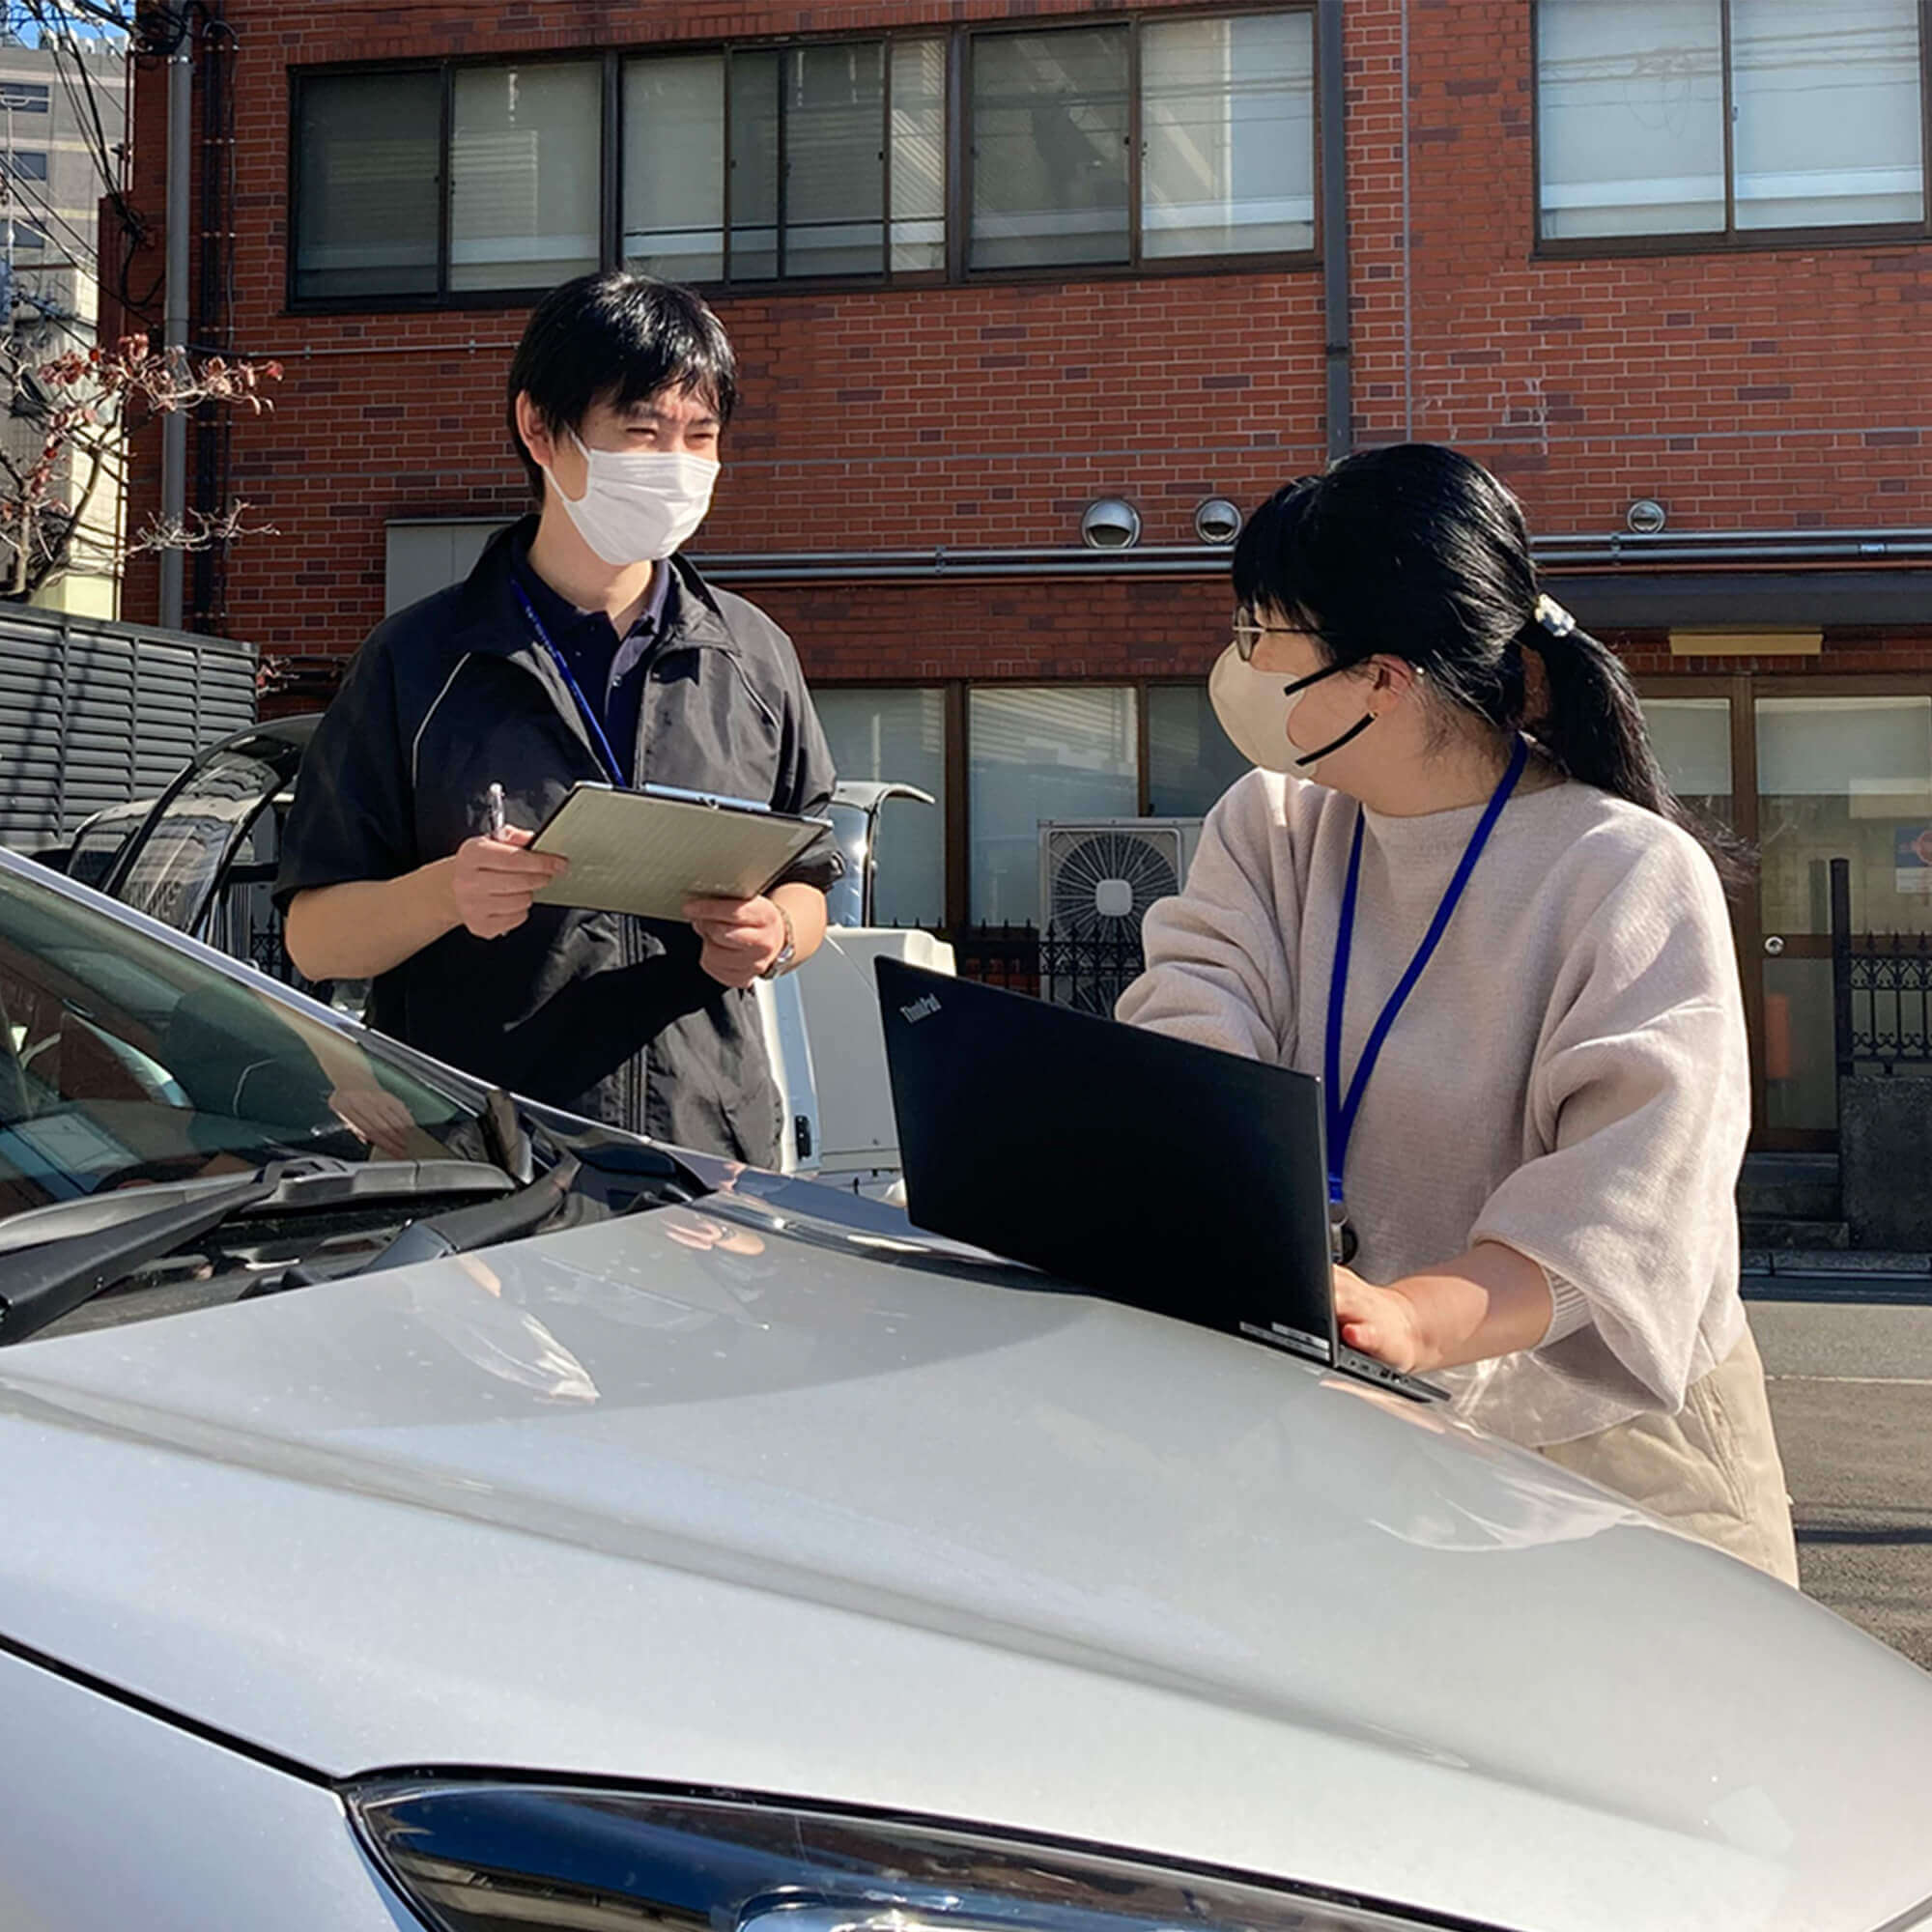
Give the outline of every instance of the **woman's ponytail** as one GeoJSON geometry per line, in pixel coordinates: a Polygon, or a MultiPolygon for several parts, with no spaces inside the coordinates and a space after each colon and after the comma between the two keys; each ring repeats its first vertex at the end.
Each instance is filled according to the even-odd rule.
{"type": "Polygon", "coordinates": [[[1546,753],[1572,778],[1665,816],[1675,816],[1675,800],[1652,750],[1637,693],[1616,656],[1590,634],[1560,618],[1554,623],[1545,612],[1557,609],[1545,598],[1536,618],[1521,632],[1520,644],[1541,658],[1547,697],[1540,717],[1524,721],[1546,753]]]}
{"type": "Polygon", "coordinates": [[[1540,715],[1524,722],[1540,747],[1572,779],[1626,800],[1687,829],[1705,845],[1727,884],[1742,882],[1749,873],[1748,856],[1740,842],[1688,810],[1678,801],[1654,753],[1638,694],[1619,659],[1550,599],[1540,596],[1536,614],[1520,634],[1520,644],[1541,660],[1546,696],[1540,715]]]}

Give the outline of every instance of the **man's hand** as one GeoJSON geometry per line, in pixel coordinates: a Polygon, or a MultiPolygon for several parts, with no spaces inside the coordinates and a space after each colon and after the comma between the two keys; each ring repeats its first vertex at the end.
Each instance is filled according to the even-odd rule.
{"type": "Polygon", "coordinates": [[[704,972],[723,985],[739,989],[749,987],[776,962],[786,942],[785,917],[770,898],[761,896],[748,900],[696,899],[687,902],[682,910],[703,942],[700,963],[704,972]]]}
{"type": "Polygon", "coordinates": [[[1418,1306],[1400,1287],[1379,1287],[1370,1284],[1347,1268],[1337,1267],[1333,1275],[1335,1307],[1341,1341],[1350,1348],[1382,1361],[1405,1375],[1440,1366],[1429,1358],[1418,1306]]]}
{"type": "Polygon", "coordinates": [[[476,837],[464,841],[454,856],[449,886],[460,923],[474,936],[493,940],[514,930],[526,921],[535,892],[567,869],[566,860],[525,850],[534,835],[520,828],[508,828],[501,838],[476,837]]]}

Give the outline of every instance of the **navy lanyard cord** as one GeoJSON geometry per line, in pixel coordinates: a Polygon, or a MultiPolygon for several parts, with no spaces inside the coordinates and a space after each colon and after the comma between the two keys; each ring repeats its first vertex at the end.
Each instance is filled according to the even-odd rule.
{"type": "Polygon", "coordinates": [[[588,702],[565,657],[550,637],[522,584],[512,578],[512,585],[536,638],[559,672],[588,731],[601,761],[612,783],[622,790],[627,785],[622,770],[600,718],[588,702]]]}
{"type": "Polygon", "coordinates": [[[1440,943],[1500,817],[1526,768],[1529,753],[1528,741],[1519,738],[1507,770],[1477,827],[1423,941],[1374,1025],[1344,1098],[1340,1071],[1343,1034],[1366,821],[1358,810],[1342,910],[1337,951],[1328,1005],[1324,1074],[1330,1201],[1339,1206],[1344,1200],[1343,1180],[1348,1148],[1368,1082],[1390,1031],[1440,943]]]}

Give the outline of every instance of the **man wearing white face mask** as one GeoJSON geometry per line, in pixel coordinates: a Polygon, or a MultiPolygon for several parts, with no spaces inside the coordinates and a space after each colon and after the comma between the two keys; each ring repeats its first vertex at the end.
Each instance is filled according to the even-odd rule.
{"type": "Polygon", "coordinates": [[[689,290],[611,272],[560,286],[534,310],[508,373],[508,426],[540,508],[489,545],[468,581],[391,616],[368,639],[310,746],[287,829],[277,895],[287,908],[290,955],[310,979],[373,979],[372,1023],[491,1082],[637,1132],[763,1165],[777,1157],[781,1113],[748,988],[806,959],[822,940],[838,858],[828,837],[764,896],[745,902],[693,901],[681,925],[531,903],[557,863],[526,851],[533,829],[579,780],[659,784],[752,799],[788,812],[821,812],[835,783],[831,758],[788,639],[753,605],[708,585],[679,551],[706,516],[736,392],[732,352],[718,319],[689,290]],[[502,785],[506,825],[492,827],[491,786],[502,785]]]}

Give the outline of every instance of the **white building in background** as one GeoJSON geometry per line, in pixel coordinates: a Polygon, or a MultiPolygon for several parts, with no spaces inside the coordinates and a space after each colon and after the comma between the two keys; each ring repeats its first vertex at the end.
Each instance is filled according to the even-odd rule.
{"type": "MultiPolygon", "coordinates": [[[[57,49],[0,39],[0,325],[12,333],[14,359],[31,365],[94,343],[102,274],[112,283],[119,265],[99,262],[99,207],[107,187],[103,164],[118,178],[128,124],[128,57],[125,44],[105,39],[79,39],[57,49]]],[[[118,550],[125,510],[118,477],[102,475],[74,547],[74,567],[33,601],[41,605],[108,617],[119,615],[118,550]]],[[[19,397],[10,397],[0,435],[11,457],[32,461],[40,437],[19,397]]]]}

